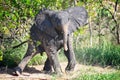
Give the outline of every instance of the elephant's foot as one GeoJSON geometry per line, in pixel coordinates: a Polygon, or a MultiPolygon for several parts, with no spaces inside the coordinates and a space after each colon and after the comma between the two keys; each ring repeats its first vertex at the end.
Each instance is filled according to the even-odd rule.
{"type": "Polygon", "coordinates": [[[47,65],[45,65],[43,69],[43,72],[46,74],[51,74],[52,73],[52,69],[51,66],[47,65]]]}
{"type": "Polygon", "coordinates": [[[20,67],[16,67],[15,69],[14,67],[14,71],[13,74],[17,76],[20,76],[22,72],[22,69],[20,67]]]}
{"type": "Polygon", "coordinates": [[[65,69],[65,73],[67,74],[71,74],[74,73],[74,68],[76,67],[67,66],[65,69]]]}
{"type": "Polygon", "coordinates": [[[74,67],[67,66],[65,69],[65,71],[74,71],[74,67]]]}
{"type": "Polygon", "coordinates": [[[67,67],[65,69],[66,73],[67,72],[75,71],[74,70],[76,63],[75,62],[73,63],[68,63],[67,67]]]}
{"type": "Polygon", "coordinates": [[[47,74],[52,74],[52,70],[48,71],[44,70],[42,70],[42,73],[47,74]]]}
{"type": "Polygon", "coordinates": [[[51,74],[52,72],[52,70],[44,70],[44,68],[42,72],[46,74],[51,74]]]}
{"type": "Polygon", "coordinates": [[[63,73],[61,68],[56,68],[58,69],[54,72],[59,76],[62,76],[63,73]]]}

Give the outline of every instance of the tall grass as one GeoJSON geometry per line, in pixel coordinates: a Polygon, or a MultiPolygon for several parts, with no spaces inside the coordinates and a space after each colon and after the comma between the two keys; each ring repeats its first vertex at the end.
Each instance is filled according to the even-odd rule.
{"type": "Polygon", "coordinates": [[[76,57],[79,63],[81,63],[91,65],[99,65],[105,67],[106,66],[110,66],[120,69],[120,46],[115,45],[108,43],[106,44],[101,44],[97,46],[97,45],[90,47],[86,47],[80,48],[80,47],[75,51],[76,53],[76,57]]]}

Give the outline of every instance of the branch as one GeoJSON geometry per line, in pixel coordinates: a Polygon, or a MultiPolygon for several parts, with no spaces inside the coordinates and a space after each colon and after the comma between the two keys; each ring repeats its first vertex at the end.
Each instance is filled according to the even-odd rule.
{"type": "Polygon", "coordinates": [[[110,30],[112,34],[114,34],[115,38],[116,38],[118,43],[119,43],[119,39],[118,41],[119,35],[119,31],[118,30],[119,26],[117,20],[115,18],[115,14],[117,10],[117,8],[118,0],[116,0],[115,5],[115,9],[114,7],[115,10],[114,15],[108,8],[104,7],[104,6],[101,1],[101,7],[102,5],[103,9],[107,10],[111,15],[114,22],[115,22],[115,26],[110,30]],[[116,32],[116,36],[113,32],[115,29],[116,29],[117,30],[116,32]]]}
{"type": "Polygon", "coordinates": [[[115,11],[114,14],[117,10],[118,0],[116,0],[115,5],[115,9],[114,7],[115,11]]]}
{"type": "Polygon", "coordinates": [[[119,0],[116,0],[114,10],[114,18],[116,15],[117,9],[118,1],[119,0]]]}
{"type": "MultiPolygon", "coordinates": [[[[111,14],[112,18],[114,21],[116,25],[117,27],[118,25],[117,20],[116,20],[114,15],[107,7],[106,9],[102,3],[101,2],[102,7],[106,10],[111,14]]],[[[115,30],[115,27],[113,27],[112,31],[115,30]]],[[[118,3],[118,0],[116,0],[116,3],[118,3]]],[[[117,5],[116,6],[117,8],[117,5]]]]}

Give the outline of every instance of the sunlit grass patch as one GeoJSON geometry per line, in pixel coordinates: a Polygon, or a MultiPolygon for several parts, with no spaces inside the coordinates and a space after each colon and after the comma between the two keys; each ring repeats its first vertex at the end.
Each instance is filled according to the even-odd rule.
{"type": "Polygon", "coordinates": [[[101,74],[103,73],[91,74],[83,74],[73,80],[119,80],[120,78],[120,72],[116,72],[114,73],[109,73],[101,74]]]}

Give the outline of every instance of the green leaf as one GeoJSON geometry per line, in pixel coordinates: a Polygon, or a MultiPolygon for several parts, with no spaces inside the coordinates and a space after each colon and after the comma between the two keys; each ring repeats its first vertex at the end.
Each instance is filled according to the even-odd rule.
{"type": "Polygon", "coordinates": [[[13,29],[17,27],[17,26],[11,23],[9,27],[11,29],[13,29]]]}
{"type": "Polygon", "coordinates": [[[12,19],[13,21],[17,21],[17,19],[15,15],[14,14],[10,14],[12,15],[12,19]]]}
{"type": "Polygon", "coordinates": [[[4,32],[4,34],[9,34],[10,32],[8,28],[6,27],[2,27],[2,29],[4,32]]]}
{"type": "Polygon", "coordinates": [[[0,49],[0,61],[4,60],[3,59],[3,53],[0,49]]]}
{"type": "Polygon", "coordinates": [[[36,42],[36,46],[38,46],[42,43],[39,41],[38,41],[36,42]]]}
{"type": "Polygon", "coordinates": [[[34,10],[30,8],[29,12],[32,17],[34,17],[33,11],[34,10]]]}
{"type": "Polygon", "coordinates": [[[29,5],[31,4],[31,0],[26,0],[26,4],[29,5]]]}

